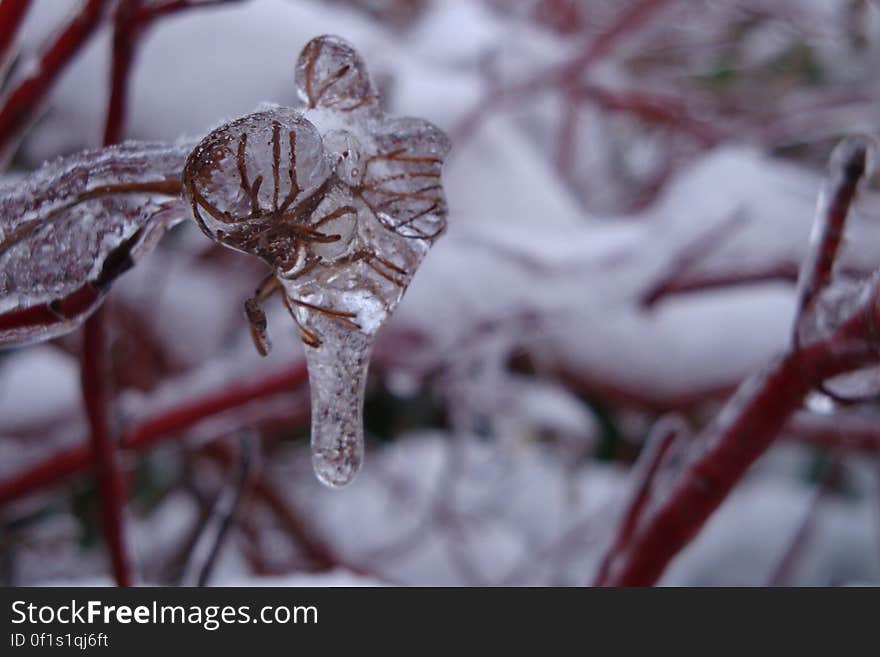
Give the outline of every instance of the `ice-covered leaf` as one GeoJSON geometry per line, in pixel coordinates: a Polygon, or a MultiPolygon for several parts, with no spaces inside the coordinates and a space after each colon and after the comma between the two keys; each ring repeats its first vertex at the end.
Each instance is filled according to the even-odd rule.
{"type": "Polygon", "coordinates": [[[322,36],[311,40],[304,48],[296,65],[296,81],[298,93],[302,101],[311,109],[318,107],[330,108],[342,112],[349,112],[363,108],[372,108],[378,106],[378,95],[361,57],[348,43],[334,36],[322,36]]]}
{"type": "Polygon", "coordinates": [[[292,217],[305,205],[305,215],[325,195],[331,168],[318,131],[296,111],[285,108],[277,108],[244,117],[215,130],[199,144],[187,160],[185,173],[186,193],[191,200],[195,218],[204,232],[212,238],[236,249],[259,256],[272,266],[287,270],[292,268],[303,244],[300,234],[304,228],[296,221],[284,221],[283,218],[292,217]]]}
{"type": "Polygon", "coordinates": [[[355,476],[363,456],[362,404],[369,358],[375,335],[396,307],[427,250],[446,225],[446,206],[440,178],[443,159],[450,147],[444,133],[421,119],[385,117],[378,109],[375,91],[357,53],[347,44],[336,37],[319,37],[308,44],[300,58],[297,81],[306,106],[302,111],[277,106],[237,120],[215,130],[194,149],[185,166],[184,191],[202,230],[211,238],[231,248],[258,256],[270,266],[272,273],[245,306],[258,351],[265,353],[269,345],[261,302],[279,289],[305,343],[312,390],[312,430],[313,462],[319,478],[330,486],[345,485],[355,476]],[[376,111],[351,111],[368,107],[376,111]]]}
{"type": "Polygon", "coordinates": [[[363,197],[385,226],[403,236],[430,239],[440,234],[445,229],[446,206],[440,179],[442,162],[450,147],[448,137],[434,126],[423,120],[411,118],[397,118],[384,123],[382,132],[374,136],[378,152],[364,163],[363,197]]]}
{"type": "Polygon", "coordinates": [[[185,207],[179,197],[182,165],[193,143],[167,145],[130,142],[122,145],[88,152],[50,162],[15,185],[4,188],[0,200],[0,346],[46,340],[75,329],[100,302],[112,282],[152,248],[170,224],[186,216],[185,207]]]}

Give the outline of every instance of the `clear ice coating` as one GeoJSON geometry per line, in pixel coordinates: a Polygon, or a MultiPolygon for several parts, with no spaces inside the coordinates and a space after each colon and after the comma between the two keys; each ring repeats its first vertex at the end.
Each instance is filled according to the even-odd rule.
{"type": "MultiPolygon", "coordinates": [[[[848,189],[853,193],[852,187],[862,178],[869,178],[873,165],[873,141],[865,136],[852,136],[842,141],[834,150],[830,158],[829,177],[819,196],[816,221],[813,228],[808,255],[799,282],[799,304],[800,315],[796,321],[795,338],[800,345],[807,345],[830,338],[858,309],[876,303],[880,283],[876,276],[871,280],[849,277],[841,272],[834,271],[831,266],[844,238],[848,210],[834,212],[835,205],[840,205],[840,190],[848,189]]],[[[821,391],[835,401],[844,402],[864,401],[880,395],[880,367],[869,366],[833,378],[823,383],[821,391]]]]}
{"type": "Polygon", "coordinates": [[[77,328],[100,302],[115,277],[151,250],[166,229],[177,220],[186,218],[188,211],[180,195],[180,178],[186,156],[194,145],[191,141],[172,145],[129,142],[120,145],[50,161],[23,179],[0,190],[0,346],[20,345],[52,338],[77,328]],[[41,309],[50,309],[48,321],[27,321],[28,313],[39,316],[41,309]]]}
{"type": "Polygon", "coordinates": [[[362,408],[370,354],[376,334],[394,310],[426,252],[446,227],[446,205],[441,182],[441,166],[450,146],[446,135],[422,119],[389,117],[380,110],[378,94],[359,56],[345,41],[325,35],[312,40],[300,54],[295,76],[300,105],[294,108],[270,107],[213,130],[191,153],[184,168],[184,193],[202,230],[216,242],[262,258],[273,271],[245,307],[258,351],[268,351],[265,316],[259,305],[273,293],[280,291],[305,343],[312,395],[312,460],[318,479],[336,488],[352,481],[363,460],[362,408]]]}

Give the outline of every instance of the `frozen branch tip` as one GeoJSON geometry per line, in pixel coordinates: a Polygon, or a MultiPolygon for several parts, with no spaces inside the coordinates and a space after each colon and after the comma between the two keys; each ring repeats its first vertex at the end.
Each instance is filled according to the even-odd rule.
{"type": "Polygon", "coordinates": [[[294,71],[298,102],[293,108],[271,105],[215,129],[197,144],[184,141],[170,146],[131,142],[50,162],[0,197],[0,343],[10,345],[46,340],[77,328],[100,304],[113,281],[149,251],[171,224],[190,215],[212,241],[262,259],[271,271],[244,306],[256,349],[264,356],[270,348],[263,302],[279,293],[304,342],[312,395],[312,454],[316,474],[325,485],[340,487],[352,481],[363,460],[362,406],[371,349],[377,332],[392,314],[430,246],[445,231],[447,210],[441,180],[442,163],[451,146],[445,134],[424,119],[387,116],[360,55],[341,38],[321,35],[305,45],[294,71]]]}

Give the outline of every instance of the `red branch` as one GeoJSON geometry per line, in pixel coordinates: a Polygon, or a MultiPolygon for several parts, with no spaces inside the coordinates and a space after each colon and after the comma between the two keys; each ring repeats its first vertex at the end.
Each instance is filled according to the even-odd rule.
{"type": "Polygon", "coordinates": [[[110,554],[114,578],[119,586],[130,586],[133,582],[131,563],[126,545],[124,525],[125,483],[120,467],[117,449],[109,424],[109,380],[108,347],[106,343],[102,310],[98,309],[86,322],[84,327],[81,369],[81,380],[86,414],[90,429],[90,455],[95,467],[101,510],[101,517],[104,537],[110,554]]]}
{"type": "Polygon", "coordinates": [[[579,99],[594,103],[607,110],[630,113],[648,123],[670,126],[690,136],[702,146],[708,148],[714,146],[725,137],[716,126],[693,115],[687,105],[678,99],[639,91],[628,90],[624,91],[607,89],[599,86],[590,84],[584,86],[576,92],[579,99]]]}
{"type": "MultiPolygon", "coordinates": [[[[266,476],[254,477],[250,484],[253,496],[270,510],[278,522],[297,545],[316,570],[329,570],[342,567],[359,574],[369,574],[363,569],[348,563],[329,546],[305,520],[294,505],[266,476]]],[[[206,446],[204,453],[227,467],[234,465],[234,455],[227,445],[220,443],[213,443],[206,446]]]]}
{"type": "Polygon", "coordinates": [[[633,3],[620,14],[613,24],[589,42],[587,48],[566,67],[563,74],[567,82],[574,83],[584,70],[608,54],[620,42],[621,38],[639,30],[647,24],[659,13],[678,0],[642,0],[633,3]]]}
{"type": "Polygon", "coordinates": [[[110,93],[105,124],[104,143],[120,142],[124,135],[124,124],[127,112],[130,73],[139,47],[144,35],[155,20],[190,8],[201,8],[211,5],[228,4],[242,0],[204,0],[200,2],[189,0],[173,0],[161,3],[144,5],[143,0],[129,0],[118,3],[113,18],[113,32],[110,93]]]}
{"type": "Polygon", "coordinates": [[[560,173],[568,178],[572,176],[575,163],[574,141],[575,137],[580,105],[584,97],[577,85],[585,73],[592,65],[610,52],[624,35],[637,31],[666,6],[676,0],[642,0],[627,7],[610,27],[589,42],[588,46],[581,53],[562,69],[560,77],[565,100],[565,108],[557,141],[557,166],[560,173]]]}
{"type": "Polygon", "coordinates": [[[3,101],[0,111],[0,155],[3,160],[14,146],[15,142],[33,118],[57,78],[100,25],[109,0],[87,0],[80,10],[55,39],[42,55],[32,74],[20,82],[3,101]]]}
{"type": "Polygon", "coordinates": [[[802,268],[798,283],[799,289],[795,326],[803,313],[829,283],[842,239],[850,207],[856,194],[858,184],[865,174],[869,142],[863,138],[849,138],[840,144],[832,155],[830,177],[821,193],[809,252],[802,268]]]}
{"type": "MultiPolygon", "coordinates": [[[[877,362],[878,355],[874,328],[880,320],[880,306],[877,302],[880,279],[880,274],[865,283],[870,294],[858,296],[862,303],[831,335],[807,346],[794,345],[763,372],[745,381],[703,435],[704,453],[684,470],[668,498],[634,539],[618,570],[607,579],[606,584],[638,586],[654,584],[670,562],[698,532],[750,467],[771,445],[790,417],[800,407],[809,392],[830,378],[877,362]]],[[[853,170],[864,172],[865,150],[844,148],[847,157],[836,163],[844,174],[832,176],[837,185],[850,185],[853,170]]],[[[816,220],[820,227],[827,222],[828,207],[821,205],[816,220]]],[[[835,208],[835,212],[848,213],[852,195],[848,195],[844,206],[835,208]]],[[[832,188],[831,198],[843,198],[832,188]]],[[[806,260],[805,269],[813,267],[812,260],[806,260]]],[[[839,235],[825,231],[833,240],[839,235]]],[[[824,253],[824,243],[815,247],[824,253]]],[[[827,262],[829,272],[833,262],[827,262]]]]}
{"type": "Polygon", "coordinates": [[[634,2],[621,13],[614,22],[599,34],[589,39],[578,55],[561,65],[554,65],[527,79],[502,88],[495,88],[461,119],[451,132],[454,141],[458,143],[469,137],[492,111],[500,106],[538,91],[558,87],[567,95],[577,92],[577,87],[587,70],[613,50],[624,37],[640,29],[661,11],[677,0],[640,0],[634,2]]]}
{"type": "Polygon", "coordinates": [[[127,111],[129,85],[128,83],[135,54],[145,26],[142,22],[136,19],[142,0],[128,0],[117,5],[113,20],[112,56],[111,61],[110,90],[105,120],[104,143],[109,144],[120,142],[124,135],[124,127],[127,111]]]}
{"type": "MultiPolygon", "coordinates": [[[[223,389],[180,404],[147,420],[132,425],[121,437],[120,446],[125,450],[139,453],[149,449],[162,440],[178,434],[202,421],[223,411],[239,408],[254,401],[277,394],[302,388],[308,382],[305,364],[299,363],[288,369],[274,373],[252,382],[234,384],[223,389]]],[[[58,484],[74,475],[86,472],[94,464],[93,457],[87,446],[78,445],[59,452],[15,475],[0,482],[0,505],[49,486],[58,484]]]]}
{"type": "Polygon", "coordinates": [[[656,477],[668,459],[672,447],[685,430],[683,423],[676,416],[660,418],[652,430],[634,473],[634,491],[624,513],[617,535],[602,561],[594,581],[594,586],[602,586],[609,577],[616,556],[624,552],[637,528],[651,497],[651,493],[656,477]]]}
{"type": "MultiPolygon", "coordinates": [[[[780,261],[763,265],[750,265],[745,262],[740,270],[717,271],[676,271],[674,264],[670,269],[676,275],[671,278],[661,278],[640,296],[639,301],[643,308],[649,309],[670,297],[683,294],[689,294],[742,285],[750,285],[774,282],[789,283],[793,284],[798,280],[799,268],[796,262],[790,261],[780,261]]],[[[855,268],[841,267],[839,272],[850,278],[857,279],[865,276],[866,272],[855,268]]]]}
{"type": "Polygon", "coordinates": [[[1,0],[0,5],[0,76],[4,72],[13,48],[21,25],[31,5],[31,0],[1,0]]]}
{"type": "MultiPolygon", "coordinates": [[[[316,536],[312,528],[307,527],[301,516],[286,499],[282,493],[266,478],[261,478],[254,483],[254,494],[260,498],[274,514],[287,533],[293,538],[303,551],[308,559],[320,570],[327,570],[343,566],[345,562],[328,545],[316,536]]],[[[364,574],[362,569],[345,564],[346,568],[355,572],[364,574]]]]}
{"type": "Polygon", "coordinates": [[[688,243],[673,257],[666,270],[652,286],[640,295],[640,304],[644,307],[651,307],[663,296],[667,294],[671,283],[679,279],[707,256],[707,254],[732,232],[740,228],[745,218],[742,212],[737,211],[725,220],[711,226],[688,243]]]}
{"type": "Polygon", "coordinates": [[[826,467],[816,492],[811,501],[802,521],[793,536],[790,542],[768,580],[768,585],[776,587],[789,585],[807,545],[814,534],[822,505],[830,492],[839,475],[839,461],[835,458],[826,467]]]}
{"type": "MultiPolygon", "coordinates": [[[[719,416],[727,420],[716,423],[708,433],[713,443],[699,459],[686,470],[662,507],[634,541],[618,573],[606,582],[615,586],[643,586],[655,583],[674,556],[694,537],[755,460],[770,446],[790,415],[800,407],[807,394],[820,382],[835,375],[858,368],[874,360],[873,349],[868,345],[861,351],[842,358],[837,352],[850,338],[839,336],[833,340],[819,344],[809,350],[789,353],[774,363],[763,375],[747,380],[719,416]]],[[[846,325],[851,329],[858,324],[863,331],[869,324],[867,307],[846,325]]]]}
{"type": "Polygon", "coordinates": [[[842,452],[858,452],[871,455],[880,454],[880,424],[874,415],[863,416],[847,413],[837,413],[832,416],[817,416],[804,413],[795,415],[789,422],[786,428],[785,439],[820,448],[831,449],[842,452]]]}
{"type": "MultiPolygon", "coordinates": [[[[90,453],[95,466],[100,501],[102,526],[105,543],[110,554],[114,578],[118,586],[131,586],[133,582],[133,571],[126,542],[124,513],[127,494],[124,477],[120,467],[118,448],[110,428],[111,398],[109,347],[105,335],[105,311],[99,307],[85,322],[83,329],[83,341],[80,373],[86,414],[90,431],[90,453]]],[[[115,116],[109,108],[105,129],[104,146],[119,142],[122,134],[125,116],[123,103],[115,116]]],[[[125,88],[131,63],[131,58],[122,61],[123,71],[120,82],[125,88]]],[[[118,63],[114,37],[113,78],[113,89],[116,90],[118,63]]],[[[137,0],[118,4],[117,14],[127,7],[137,6],[137,0]]],[[[111,94],[109,107],[112,109],[115,94],[111,94]]]]}

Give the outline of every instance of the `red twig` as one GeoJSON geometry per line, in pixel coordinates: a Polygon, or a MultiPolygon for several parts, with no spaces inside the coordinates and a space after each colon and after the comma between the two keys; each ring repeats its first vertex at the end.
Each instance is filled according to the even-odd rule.
{"type": "Polygon", "coordinates": [[[0,110],[0,159],[6,159],[14,146],[17,139],[36,115],[37,110],[43,102],[48,92],[60,74],[100,25],[109,0],[86,0],[82,7],[50,45],[42,55],[33,73],[20,82],[3,100],[0,110]]]}
{"type": "Polygon", "coordinates": [[[31,0],[1,0],[0,5],[0,79],[5,70],[10,58],[21,25],[31,5],[31,0]]]}
{"type": "Polygon", "coordinates": [[[641,295],[640,302],[644,308],[651,308],[668,297],[680,294],[692,293],[741,285],[755,284],[775,281],[796,282],[798,274],[798,265],[793,262],[770,263],[767,267],[759,267],[739,271],[694,273],[679,272],[680,276],[658,281],[641,295]]]}
{"type": "Polygon", "coordinates": [[[336,554],[328,545],[317,537],[312,529],[308,527],[301,516],[274,485],[264,477],[255,482],[253,490],[255,495],[273,512],[283,527],[301,548],[308,559],[320,570],[328,570],[343,566],[354,572],[363,573],[362,569],[345,564],[343,559],[336,554]]]}
{"type": "Polygon", "coordinates": [[[711,226],[687,244],[673,258],[667,269],[654,284],[641,295],[640,304],[644,307],[651,307],[663,296],[667,295],[671,284],[680,279],[682,275],[691,269],[716,247],[733,231],[741,227],[746,216],[741,212],[736,210],[731,216],[720,222],[711,226]]]}
{"type": "Polygon", "coordinates": [[[670,411],[688,411],[701,406],[707,402],[723,400],[734,391],[739,380],[719,383],[718,385],[682,392],[666,390],[655,390],[645,387],[640,387],[635,383],[610,381],[605,377],[593,376],[583,371],[570,368],[564,363],[551,370],[554,379],[588,397],[597,399],[612,406],[628,408],[654,413],[662,413],[670,411]]]}
{"type": "Polygon", "coordinates": [[[836,459],[827,465],[824,475],[811,501],[802,521],[768,580],[768,585],[776,587],[789,585],[806,547],[815,532],[821,506],[827,497],[838,474],[839,465],[836,459]]]}
{"type": "Polygon", "coordinates": [[[671,449],[681,435],[686,431],[686,427],[677,416],[667,416],[657,421],[648,438],[639,463],[633,474],[633,493],[624,513],[616,536],[605,555],[595,577],[593,586],[602,586],[607,580],[612,570],[616,557],[624,552],[644,515],[645,510],[651,498],[651,493],[656,477],[668,459],[671,449]]]}
{"type": "Polygon", "coordinates": [[[864,137],[848,138],[837,147],[832,155],[830,167],[830,177],[820,195],[810,248],[798,281],[798,301],[796,311],[795,329],[804,313],[817,296],[830,282],[851,205],[856,194],[858,184],[866,171],[869,143],[864,137]]]}
{"type": "Polygon", "coordinates": [[[641,0],[630,4],[607,29],[591,40],[588,46],[565,69],[563,74],[567,81],[574,82],[582,75],[583,71],[605,56],[617,45],[624,36],[636,32],[645,26],[659,13],[678,0],[641,0]]]}
{"type": "MultiPolygon", "coordinates": [[[[797,283],[799,268],[796,262],[780,261],[761,266],[751,266],[744,264],[742,269],[716,272],[690,271],[681,271],[678,276],[657,282],[641,296],[640,301],[643,307],[650,308],[671,296],[694,293],[742,285],[748,285],[772,282],[797,283]]],[[[839,272],[851,278],[865,277],[866,272],[852,268],[841,267],[839,272]]]]}
{"type": "Polygon", "coordinates": [[[143,0],[129,0],[117,4],[113,19],[113,32],[109,99],[105,120],[104,143],[109,144],[121,141],[124,134],[124,125],[127,114],[127,106],[129,86],[128,81],[137,48],[145,26],[143,22],[136,19],[143,0]]]}
{"type": "Polygon", "coordinates": [[[584,19],[578,0],[543,0],[533,8],[532,15],[537,22],[544,24],[554,29],[561,34],[573,34],[582,31],[584,27],[584,19]]]}
{"type": "MultiPolygon", "coordinates": [[[[805,397],[818,382],[837,374],[855,369],[873,359],[873,350],[869,348],[850,359],[841,359],[833,352],[841,345],[838,339],[797,355],[790,353],[773,364],[766,373],[746,381],[720,416],[731,419],[712,427],[708,434],[713,443],[695,464],[687,469],[665,503],[635,540],[618,574],[612,576],[607,583],[619,586],[650,585],[658,579],[671,559],[693,538],[754,461],[770,446],[790,415],[799,408],[805,397]]],[[[866,312],[851,321],[855,324],[867,325],[866,312]]]]}
{"type": "Polygon", "coordinates": [[[122,140],[124,123],[127,112],[130,73],[142,38],[155,20],[188,9],[238,2],[242,0],[204,0],[200,2],[189,0],[176,0],[155,4],[144,4],[143,0],[127,0],[117,4],[113,19],[113,36],[109,103],[108,101],[104,138],[105,143],[114,143],[122,140]]]}
{"type": "MultiPolygon", "coordinates": [[[[288,534],[295,542],[316,570],[328,570],[338,567],[345,567],[354,572],[365,573],[362,569],[347,564],[333,549],[317,536],[315,532],[302,517],[293,504],[264,476],[255,477],[249,484],[254,498],[265,504],[288,534]]],[[[205,447],[204,453],[225,466],[230,468],[235,462],[235,456],[228,446],[221,443],[213,443],[205,447]]]]}
{"type": "Polygon", "coordinates": [[[694,116],[686,104],[677,99],[633,90],[619,91],[608,89],[588,83],[577,91],[578,98],[593,103],[607,110],[630,113],[648,123],[667,125],[689,135],[702,146],[708,148],[714,146],[725,137],[716,126],[694,116]]]}
{"type": "MultiPolygon", "coordinates": [[[[811,390],[834,376],[859,369],[878,360],[874,327],[880,319],[880,304],[876,303],[880,277],[876,276],[868,282],[871,293],[860,297],[862,303],[831,335],[807,346],[793,346],[762,373],[746,381],[704,434],[705,452],[685,470],[666,501],[634,539],[619,570],[607,582],[612,585],[649,585],[657,581],[672,558],[691,540],[752,464],[770,446],[789,418],[801,405],[811,390]]],[[[857,151],[853,157],[840,163],[846,172],[859,159],[857,151]]],[[[820,211],[816,221],[825,221],[825,215],[820,211]]],[[[847,185],[848,177],[835,178],[847,185]]]]}
{"type": "MultiPolygon", "coordinates": [[[[115,582],[120,586],[130,586],[133,582],[132,568],[126,543],[124,514],[126,495],[126,486],[119,462],[118,449],[109,425],[111,392],[108,378],[110,371],[108,360],[109,348],[105,338],[105,312],[99,307],[85,322],[81,371],[85,407],[90,431],[91,455],[95,465],[99,492],[104,539],[110,553],[115,582]]],[[[122,137],[126,115],[125,101],[136,35],[123,34],[120,40],[120,30],[115,28],[111,72],[111,90],[105,123],[104,146],[116,144],[122,137]]],[[[117,3],[115,24],[117,28],[139,4],[139,0],[117,3]]]]}
{"type": "Polygon", "coordinates": [[[838,413],[832,416],[816,416],[804,413],[795,415],[786,426],[785,439],[820,448],[834,449],[839,452],[856,452],[873,455],[880,454],[880,424],[875,416],[862,417],[854,414],[838,413]]]}
{"type": "MultiPolygon", "coordinates": [[[[120,444],[123,449],[139,453],[147,450],[160,441],[192,427],[199,422],[220,412],[239,408],[256,400],[300,388],[307,382],[307,372],[304,364],[299,363],[286,370],[271,374],[253,382],[236,384],[215,393],[208,394],[180,404],[154,417],[133,425],[121,437],[120,444]]],[[[77,445],[53,455],[41,462],[5,480],[0,481],[0,504],[13,500],[87,471],[94,463],[90,450],[84,445],[77,445]]],[[[302,420],[303,426],[307,420],[305,415],[302,420]]]]}
{"type": "MultiPolygon", "coordinates": [[[[712,229],[695,241],[673,260],[668,272],[642,294],[640,302],[645,307],[650,307],[671,294],[703,290],[730,285],[775,280],[798,281],[798,297],[794,327],[798,327],[804,315],[820,293],[830,282],[845,228],[848,212],[866,168],[869,140],[863,137],[846,139],[832,154],[831,175],[820,195],[810,247],[804,263],[798,268],[795,263],[776,263],[765,268],[721,274],[689,273],[693,267],[724,234],[724,224],[712,229]]],[[[845,275],[856,277],[864,273],[846,269],[845,275]]],[[[798,343],[796,329],[793,342],[798,343]]]]}
{"type": "Polygon", "coordinates": [[[268,375],[254,382],[232,385],[217,393],[205,395],[189,402],[183,403],[155,417],[137,424],[124,434],[122,443],[125,448],[140,451],[150,447],[157,438],[185,430],[204,419],[266,397],[283,392],[298,389],[305,385],[308,379],[305,365],[300,362],[288,369],[268,375]]]}
{"type": "Polygon", "coordinates": [[[100,502],[103,533],[110,556],[115,580],[119,586],[130,586],[133,582],[131,563],[126,545],[124,525],[125,483],[120,467],[116,445],[109,426],[109,365],[102,310],[98,309],[86,322],[84,327],[81,371],[82,389],[90,431],[90,450],[91,460],[95,466],[100,502]]]}
{"type": "Polygon", "coordinates": [[[578,55],[560,66],[554,65],[525,80],[510,85],[504,88],[494,89],[463,117],[451,131],[454,141],[459,142],[463,141],[473,133],[479,125],[494,109],[511,101],[548,88],[557,87],[568,96],[577,93],[577,86],[589,68],[609,53],[626,35],[638,31],[661,11],[677,0],[638,0],[625,9],[610,26],[599,34],[589,39],[578,55]]]}

